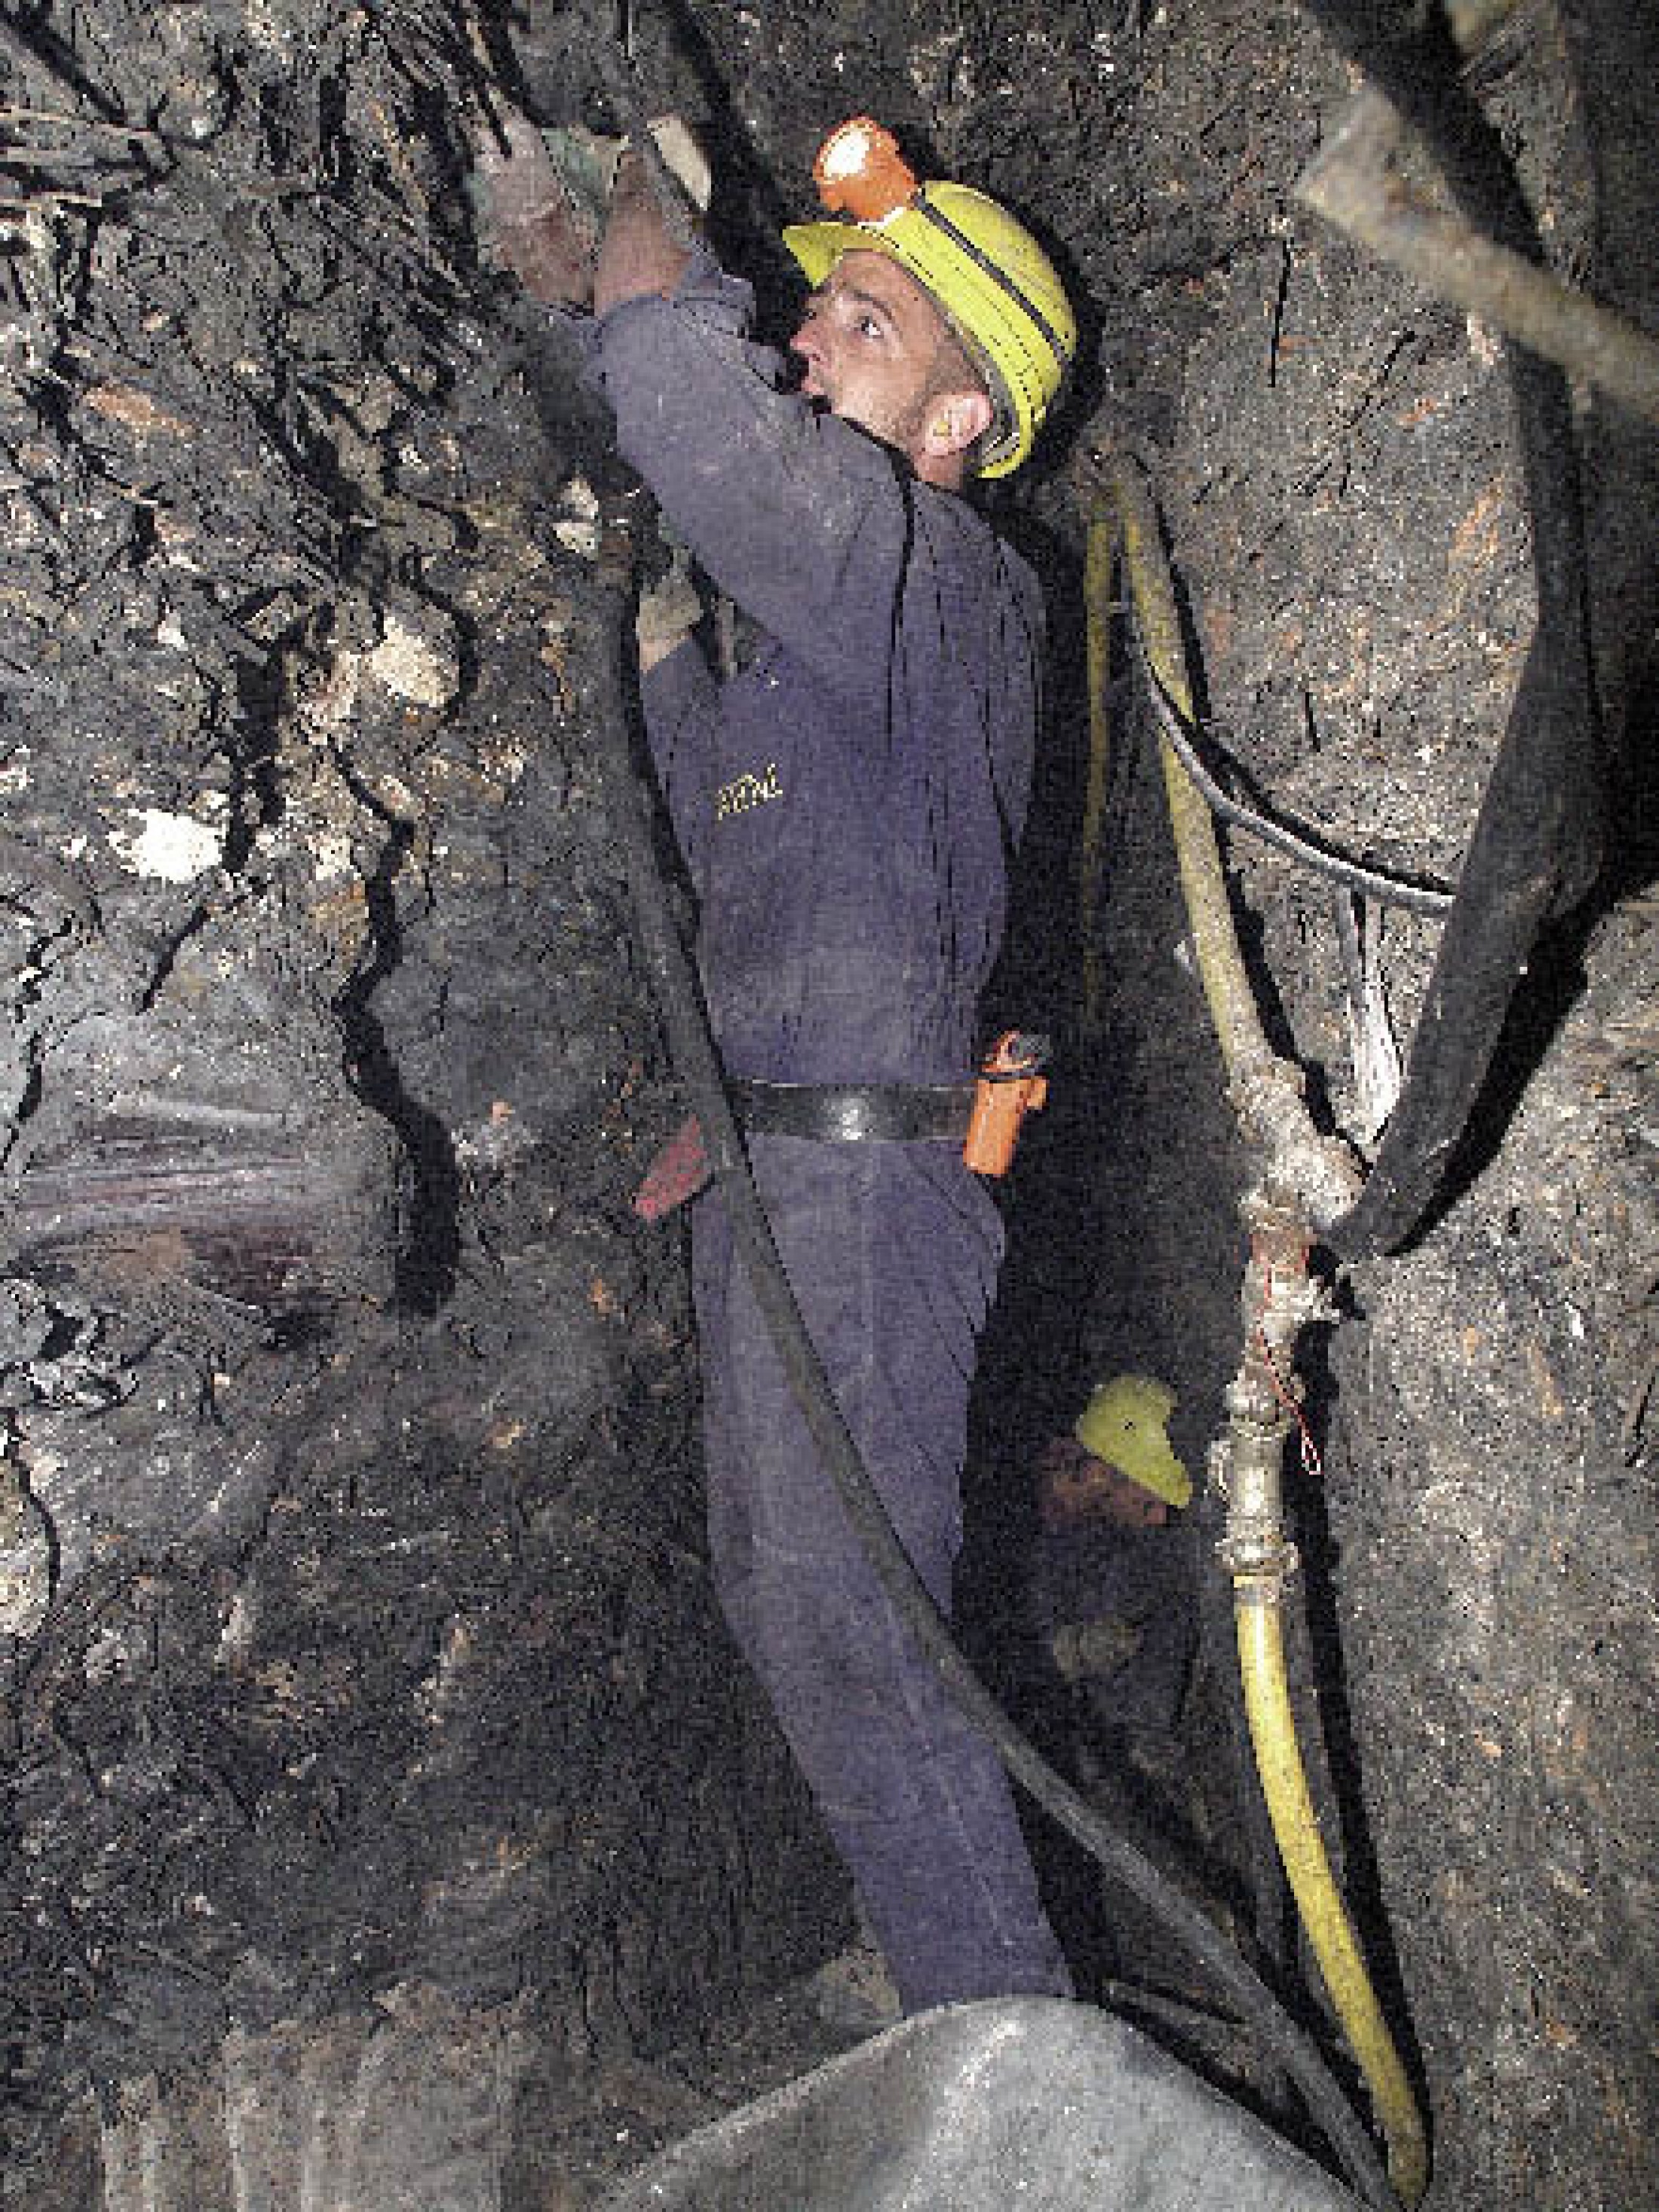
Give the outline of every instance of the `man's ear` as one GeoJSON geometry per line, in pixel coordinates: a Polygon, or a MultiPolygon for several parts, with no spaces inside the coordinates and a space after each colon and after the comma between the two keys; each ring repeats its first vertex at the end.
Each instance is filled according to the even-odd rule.
{"type": "Polygon", "coordinates": [[[922,441],[924,452],[933,458],[943,459],[968,451],[991,425],[994,411],[988,396],[981,391],[967,390],[939,395],[929,403],[922,441]]]}

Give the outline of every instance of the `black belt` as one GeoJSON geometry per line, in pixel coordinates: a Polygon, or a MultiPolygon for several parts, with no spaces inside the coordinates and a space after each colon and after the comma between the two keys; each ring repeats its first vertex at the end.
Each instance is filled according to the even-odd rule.
{"type": "Polygon", "coordinates": [[[738,1080],[730,1085],[734,1112],[745,1130],[838,1142],[934,1139],[960,1143],[966,1137],[975,1097],[972,1083],[947,1085],[781,1085],[738,1080]]]}

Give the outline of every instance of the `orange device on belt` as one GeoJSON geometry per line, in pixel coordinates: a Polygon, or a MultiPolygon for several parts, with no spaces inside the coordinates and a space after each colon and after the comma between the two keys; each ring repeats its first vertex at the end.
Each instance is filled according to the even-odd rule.
{"type": "Polygon", "coordinates": [[[963,1155],[965,1164],[976,1172],[991,1177],[1005,1175],[1012,1163],[1023,1121],[1026,1114],[1041,1109],[1046,1099],[1048,1081],[1042,1072],[1049,1055],[1048,1039],[1036,1033],[1008,1030],[998,1038],[981,1065],[963,1155]]]}

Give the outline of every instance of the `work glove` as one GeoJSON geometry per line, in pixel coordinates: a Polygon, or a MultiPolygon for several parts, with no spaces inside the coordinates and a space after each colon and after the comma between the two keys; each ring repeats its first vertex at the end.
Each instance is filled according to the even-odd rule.
{"type": "MultiPolygon", "coordinates": [[[[707,214],[712,192],[712,178],[708,162],[691,130],[678,114],[670,114],[652,119],[647,129],[666,167],[680,184],[698,214],[707,214]]],[[[598,142],[611,150],[609,189],[614,188],[617,165],[628,142],[619,139],[598,142]]]]}
{"type": "Polygon", "coordinates": [[[690,557],[684,548],[676,547],[663,578],[641,592],[635,616],[635,636],[641,672],[647,672],[679,646],[702,617],[702,604],[691,574],[690,557]]]}
{"type": "MultiPolygon", "coordinates": [[[[542,132],[521,114],[507,111],[502,123],[505,148],[493,133],[484,134],[476,171],[494,250],[533,295],[550,304],[586,305],[592,298],[596,247],[627,142],[571,125],[542,132]]],[[[648,126],[659,151],[698,211],[706,211],[713,186],[708,164],[689,127],[676,115],[655,118],[648,126]]]]}
{"type": "Polygon", "coordinates": [[[510,268],[532,296],[548,304],[584,306],[591,300],[599,207],[608,195],[615,164],[592,200],[554,161],[541,132],[524,116],[508,111],[501,121],[505,147],[489,132],[483,138],[476,171],[486,211],[488,236],[498,258],[510,268]]]}

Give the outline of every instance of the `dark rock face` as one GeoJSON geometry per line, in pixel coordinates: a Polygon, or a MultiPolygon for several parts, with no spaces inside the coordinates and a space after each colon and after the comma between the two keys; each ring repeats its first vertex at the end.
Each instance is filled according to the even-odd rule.
{"type": "MultiPolygon", "coordinates": [[[[539,414],[520,375],[505,289],[481,259],[465,163],[479,96],[512,78],[507,15],[380,0],[40,6],[0,38],[0,1626],[7,1756],[0,1779],[11,2163],[17,2172],[87,2085],[198,2078],[222,2064],[233,2111],[338,2047],[340,2080],[366,2068],[366,2019],[448,2035],[507,2081],[538,2063],[644,2048],[822,1954],[842,1895],[782,1751],[714,1620],[699,1560],[694,1362],[673,1227],[643,1231],[628,1194],[677,1103],[587,754],[593,684],[591,494],[584,451],[539,414]]],[[[706,111],[728,237],[775,319],[783,266],[771,234],[824,128],[846,112],[881,114],[938,171],[957,170],[1028,212],[1054,246],[1084,307],[1085,359],[1046,469],[1007,509],[1054,604],[1054,732],[1001,989],[1059,1036],[1064,1078],[1017,1183],[1009,1285],[989,1363],[993,1441],[1066,1424],[1088,1381],[1130,1365],[1163,1373],[1181,1396],[1177,1442],[1195,1468],[1237,1353],[1234,1213],[1249,1168],[1218,1096],[1149,750],[1121,715],[1103,893],[1108,1001],[1091,1039],[1078,1017],[1071,884],[1081,769],[1077,503],[1058,459],[1092,421],[1148,464],[1169,525],[1214,726],[1273,807],[1380,864],[1453,878],[1525,658],[1530,520],[1495,340],[1298,213],[1290,197],[1352,85],[1350,71],[1297,11],[1217,1],[1201,10],[705,1],[678,12],[683,54],[636,9],[639,46],[674,99],[706,111]]],[[[1312,1382],[1327,1477],[1297,1529],[1340,1826],[1332,1829],[1435,2115],[1430,2203],[1622,2212],[1651,2199],[1656,1219],[1651,756],[1659,435],[1584,394],[1590,604],[1613,803],[1609,887],[1540,949],[1447,1203],[1406,1255],[1354,1270],[1312,1382]]],[[[1658,85],[1650,10],[1530,6],[1472,76],[1514,156],[1557,267],[1650,326],[1658,85]]],[[[1375,1141],[1435,953],[1437,926],[1391,911],[1346,972],[1329,890],[1242,837],[1229,844],[1244,934],[1277,1040],[1308,1068],[1320,1115],[1364,1149],[1375,1141]]],[[[526,69],[549,115],[594,105],[586,11],[538,9],[526,69]]]]}
{"type": "Polygon", "coordinates": [[[8,43],[5,445],[9,547],[0,613],[7,799],[3,1340],[13,1512],[8,1532],[5,2001],[16,2155],[69,2088],[210,2065],[223,2035],[349,2014],[395,1986],[430,1986],[459,2008],[517,2005],[572,2057],[629,2049],[817,1955],[842,1905],[781,1751],[716,1626],[700,1559],[685,1299],[675,1231],[644,1232],[625,1200],[669,1109],[650,1012],[629,962],[625,905],[585,763],[585,489],[538,433],[471,244],[460,113],[480,64],[461,33],[394,9],[104,9],[94,28],[46,14],[8,43]]]}

